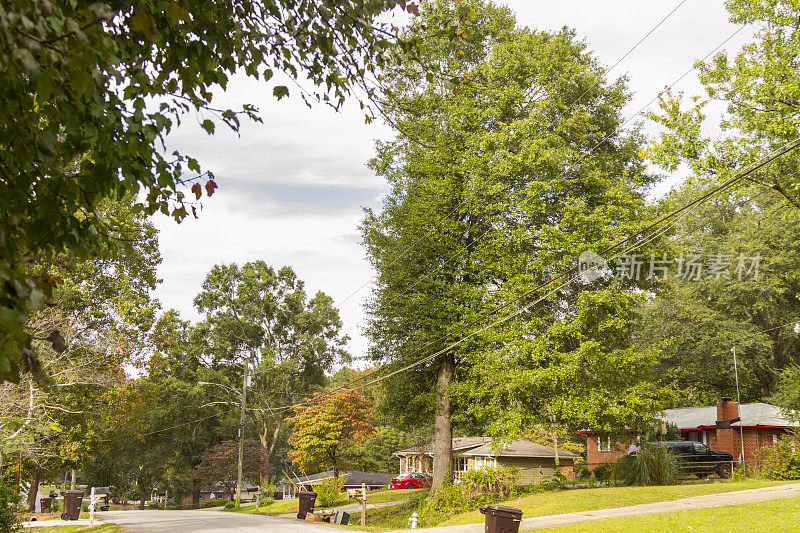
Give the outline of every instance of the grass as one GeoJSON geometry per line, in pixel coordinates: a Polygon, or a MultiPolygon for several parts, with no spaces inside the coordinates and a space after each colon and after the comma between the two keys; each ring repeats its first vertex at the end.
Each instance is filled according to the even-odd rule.
{"type": "MultiPolygon", "coordinates": [[[[573,512],[611,508],[662,501],[669,501],[694,496],[757,488],[787,483],[754,479],[741,481],[723,481],[717,480],[678,485],[642,487],[610,487],[540,492],[505,501],[500,504],[519,508],[523,510],[523,518],[573,512]]],[[[408,517],[415,511],[419,512],[419,507],[410,502],[397,507],[368,510],[367,517],[368,530],[408,528],[408,517]]],[[[484,516],[476,510],[450,516],[425,517],[425,527],[459,525],[484,522],[484,516]]]]}
{"type": "Polygon", "coordinates": [[[104,524],[92,527],[79,525],[73,525],[53,527],[29,528],[24,529],[24,531],[33,533],[37,532],[42,533],[64,533],[83,532],[85,531],[99,533],[122,533],[125,531],[120,527],[113,524],[104,524]]]}
{"type": "MultiPolygon", "coordinates": [[[[424,493],[427,489],[404,489],[390,490],[386,490],[372,491],[368,493],[367,503],[383,503],[395,501],[406,501],[416,494],[422,492],[424,493]]],[[[252,514],[277,515],[291,513],[295,513],[299,510],[298,501],[296,500],[289,500],[277,501],[267,507],[261,506],[257,513],[256,506],[242,507],[239,512],[243,513],[252,514]]],[[[346,498],[343,493],[342,500],[337,504],[326,508],[333,508],[351,504],[358,503],[356,500],[346,498]]]]}
{"type": "Polygon", "coordinates": [[[601,529],[604,533],[629,533],[633,531],[656,532],[666,531],[675,532],[702,531],[706,533],[724,533],[736,531],[783,532],[797,528],[800,523],[800,498],[789,498],[769,501],[720,507],[642,516],[608,519],[542,530],[554,533],[571,533],[596,532],[601,529]]]}
{"type": "MultiPolygon", "coordinates": [[[[741,481],[721,481],[717,480],[678,485],[639,487],[610,487],[538,493],[503,502],[504,505],[520,508],[523,512],[523,517],[541,516],[580,511],[619,507],[663,501],[670,501],[687,497],[749,489],[781,484],[782,482],[752,479],[741,481]]],[[[482,522],[485,517],[478,511],[472,511],[455,516],[439,525],[455,525],[482,522]]]]}

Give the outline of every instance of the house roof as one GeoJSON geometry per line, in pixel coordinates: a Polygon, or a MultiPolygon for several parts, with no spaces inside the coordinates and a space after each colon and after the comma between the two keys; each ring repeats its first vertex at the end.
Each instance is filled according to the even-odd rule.
{"type": "MultiPolygon", "coordinates": [[[[459,451],[477,447],[487,443],[491,443],[492,439],[489,437],[458,437],[452,439],[452,445],[453,451],[459,451]]],[[[397,451],[394,455],[402,455],[433,454],[434,447],[433,443],[428,443],[424,445],[412,447],[397,451]]]]}
{"type": "MultiPolygon", "coordinates": [[[[747,427],[758,426],[781,427],[795,427],[799,425],[791,421],[784,416],[779,407],[764,403],[747,403],[739,405],[739,415],[742,421],[730,425],[737,427],[741,425],[747,427]]],[[[674,424],[681,430],[688,431],[711,427],[715,427],[717,419],[717,406],[705,406],[703,407],[695,407],[671,409],[665,410],[664,421],[674,424]]]]}
{"type": "Polygon", "coordinates": [[[559,458],[580,458],[576,454],[523,440],[515,440],[501,449],[498,453],[493,450],[491,443],[488,443],[473,449],[463,452],[462,455],[467,456],[483,456],[506,457],[541,457],[548,458],[555,457],[557,450],[559,458]]]}
{"type": "MultiPolygon", "coordinates": [[[[492,437],[460,437],[453,439],[453,451],[465,456],[538,457],[555,457],[556,449],[522,440],[516,440],[504,446],[498,455],[492,448],[492,437]]],[[[395,455],[410,455],[425,454],[429,455],[433,453],[433,444],[427,444],[420,447],[409,448],[395,452],[395,455]]],[[[577,458],[578,456],[569,452],[558,450],[559,457],[568,458],[577,458]]]]}
{"type": "MultiPolygon", "coordinates": [[[[394,474],[382,473],[372,473],[357,471],[351,472],[345,472],[340,475],[340,479],[343,486],[360,486],[364,484],[371,487],[381,486],[389,484],[394,474]]],[[[318,485],[328,480],[333,478],[333,471],[326,471],[320,473],[307,476],[299,476],[295,478],[282,480],[280,483],[288,484],[293,483],[296,485],[318,485]]]]}

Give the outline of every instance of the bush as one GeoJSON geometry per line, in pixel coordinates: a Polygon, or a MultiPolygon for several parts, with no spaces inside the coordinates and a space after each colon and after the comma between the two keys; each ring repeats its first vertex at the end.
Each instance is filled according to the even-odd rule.
{"type": "Polygon", "coordinates": [[[603,482],[608,482],[611,478],[614,472],[614,465],[608,462],[603,462],[594,468],[593,473],[596,480],[603,482]]]}
{"type": "Polygon", "coordinates": [[[227,501],[224,505],[224,510],[227,511],[232,511],[237,509],[237,505],[236,502],[232,501],[227,501]]]}
{"type": "Polygon", "coordinates": [[[16,507],[20,499],[13,487],[8,483],[0,479],[0,533],[8,533],[19,529],[19,516],[16,507]]]}
{"type": "Polygon", "coordinates": [[[221,507],[231,502],[228,502],[224,500],[211,500],[206,502],[201,506],[204,508],[221,507]]]}
{"type": "Polygon", "coordinates": [[[275,503],[275,499],[271,496],[262,496],[259,501],[259,505],[262,506],[267,506],[271,505],[275,503]]]}
{"type": "Polygon", "coordinates": [[[639,452],[633,456],[624,456],[619,459],[614,469],[614,475],[616,482],[622,485],[650,486],[655,485],[668,485],[677,483],[681,472],[678,460],[670,449],[664,446],[660,446],[644,444],[639,452]]]}
{"type": "Polygon", "coordinates": [[[330,479],[316,487],[317,498],[316,499],[315,506],[321,508],[330,507],[346,500],[346,499],[342,492],[341,487],[337,479],[330,479]]]}
{"type": "Polygon", "coordinates": [[[485,469],[466,472],[461,476],[460,483],[467,500],[476,502],[487,497],[502,499],[510,494],[516,485],[518,474],[517,470],[506,468],[487,468],[485,469]]]}
{"type": "Polygon", "coordinates": [[[463,473],[458,484],[451,481],[444,482],[438,490],[426,500],[420,513],[423,520],[423,525],[432,525],[444,516],[452,515],[469,510],[475,509],[484,504],[495,503],[506,499],[515,491],[518,474],[516,470],[505,468],[489,468],[463,473]]]}
{"type": "Polygon", "coordinates": [[[51,511],[54,512],[58,512],[60,509],[58,501],[56,498],[53,498],[51,504],[51,511]]]}
{"type": "Polygon", "coordinates": [[[768,479],[775,480],[795,480],[800,479],[800,451],[798,448],[797,436],[793,438],[786,438],[771,446],[764,450],[764,459],[761,471],[762,475],[768,479]]]}

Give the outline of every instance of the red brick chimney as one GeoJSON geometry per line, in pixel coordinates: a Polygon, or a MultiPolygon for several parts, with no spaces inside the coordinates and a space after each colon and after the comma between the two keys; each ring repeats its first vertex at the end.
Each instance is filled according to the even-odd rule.
{"type": "Polygon", "coordinates": [[[730,426],[730,421],[739,417],[739,404],[728,397],[723,397],[717,404],[717,427],[716,431],[718,451],[729,453],[735,457],[738,453],[735,439],[734,428],[730,426]]]}

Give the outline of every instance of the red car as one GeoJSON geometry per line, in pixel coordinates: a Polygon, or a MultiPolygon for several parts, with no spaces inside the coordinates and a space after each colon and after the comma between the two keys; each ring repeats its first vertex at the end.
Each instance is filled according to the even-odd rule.
{"type": "Polygon", "coordinates": [[[391,481],[390,488],[395,489],[430,488],[432,484],[432,477],[426,474],[418,473],[407,473],[394,477],[391,481]]]}

